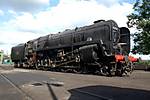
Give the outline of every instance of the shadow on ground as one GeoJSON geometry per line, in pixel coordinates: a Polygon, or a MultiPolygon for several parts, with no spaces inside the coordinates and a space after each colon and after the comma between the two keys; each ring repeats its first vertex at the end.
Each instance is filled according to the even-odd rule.
{"type": "Polygon", "coordinates": [[[107,86],[100,85],[96,86],[91,86],[79,88],[72,89],[68,91],[72,94],[71,95],[69,99],[70,100],[150,100],[150,91],[136,89],[124,88],[117,87],[107,86]]]}

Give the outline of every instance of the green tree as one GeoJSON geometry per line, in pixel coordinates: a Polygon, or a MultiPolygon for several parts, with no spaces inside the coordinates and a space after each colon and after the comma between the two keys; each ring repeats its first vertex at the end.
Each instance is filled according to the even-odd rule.
{"type": "Polygon", "coordinates": [[[134,33],[133,38],[134,38],[133,40],[135,44],[132,51],[133,53],[146,54],[150,54],[150,0],[137,0],[135,4],[134,3],[133,11],[134,9],[133,13],[132,13],[127,16],[128,20],[127,24],[129,28],[133,28],[133,27],[137,29],[137,32],[134,33]]]}

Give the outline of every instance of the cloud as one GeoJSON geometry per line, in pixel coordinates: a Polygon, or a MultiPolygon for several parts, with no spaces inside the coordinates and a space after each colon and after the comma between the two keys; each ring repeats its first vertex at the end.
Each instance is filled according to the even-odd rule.
{"type": "MultiPolygon", "coordinates": [[[[120,27],[121,26],[126,26],[126,22],[127,20],[126,15],[128,15],[132,10],[132,6],[131,4],[123,3],[121,6],[119,3],[115,3],[115,5],[108,7],[102,4],[99,4],[97,1],[93,0],[79,0],[72,0],[74,1],[66,0],[61,0],[59,4],[56,7],[52,7],[50,10],[42,11],[34,15],[30,13],[23,13],[19,16],[18,16],[14,19],[9,21],[6,25],[6,26],[10,25],[14,29],[16,29],[20,31],[28,32],[43,33],[56,32],[65,30],[65,28],[73,28],[90,24],[92,24],[92,22],[96,20],[103,19],[107,20],[111,19],[116,20],[120,27]]],[[[113,2],[115,0],[109,0],[113,2]]]]}
{"type": "Polygon", "coordinates": [[[34,12],[39,10],[43,8],[44,7],[49,5],[49,0],[0,0],[0,9],[2,9],[6,11],[11,9],[12,10],[16,11],[19,12],[17,11],[22,12],[34,12]]]}
{"type": "Polygon", "coordinates": [[[100,4],[108,7],[112,6],[120,1],[121,0],[61,0],[61,2],[66,3],[71,2],[69,3],[76,2],[81,2],[85,1],[90,2],[96,2],[100,4]]]}
{"type": "Polygon", "coordinates": [[[25,43],[30,40],[37,38],[41,36],[41,34],[37,34],[30,32],[21,32],[17,31],[19,32],[14,31],[16,32],[10,31],[12,32],[8,31],[0,31],[0,36],[1,34],[0,39],[0,51],[1,49],[6,51],[4,52],[8,52],[10,55],[11,49],[11,47],[17,45],[21,43],[25,43]]]}
{"type": "Polygon", "coordinates": [[[0,39],[2,41],[5,43],[10,44],[15,44],[24,43],[28,41],[29,40],[37,38],[42,34],[37,34],[30,32],[18,32],[20,31],[16,32],[12,32],[6,31],[8,32],[4,31],[6,32],[2,31],[0,31],[1,36],[0,39]]]}
{"type": "Polygon", "coordinates": [[[5,43],[0,41],[0,45],[3,45],[7,43],[5,43]]]}
{"type": "Polygon", "coordinates": [[[1,9],[0,11],[0,16],[3,16],[4,14],[4,13],[1,9]]]}
{"type": "MultiPolygon", "coordinates": [[[[12,44],[22,43],[26,42],[31,39],[34,39],[40,36],[46,35],[51,33],[55,33],[63,31],[66,29],[72,29],[76,27],[79,27],[92,24],[95,20],[103,19],[105,20],[109,20],[111,19],[116,21],[120,27],[125,26],[127,21],[126,15],[127,15],[132,12],[132,7],[134,6],[128,3],[123,3],[121,4],[115,0],[108,0],[109,2],[105,2],[108,1],[106,0],[102,2],[99,2],[103,0],[60,0],[58,5],[53,7],[48,7],[44,10],[41,10],[36,13],[29,12],[31,11],[23,12],[18,13],[17,10],[9,10],[8,12],[13,15],[13,18],[5,22],[0,28],[0,34],[2,34],[0,38],[0,40],[6,41],[8,43],[12,46],[12,44]],[[110,4],[111,2],[112,6],[107,5],[107,3],[110,4]]],[[[27,0],[26,1],[26,5],[27,3],[30,9],[31,5],[38,5],[39,2],[41,2],[44,0],[36,0],[38,3],[33,2],[35,0],[31,0],[33,3],[29,4],[30,0],[27,0]]],[[[44,3],[48,1],[47,0],[41,5],[48,5],[44,3]]],[[[23,6],[22,10],[26,11],[23,6]]],[[[13,0],[11,1],[15,1],[17,0],[13,0]]],[[[1,6],[1,2],[0,0],[0,4],[1,6]]],[[[24,0],[19,0],[22,1],[24,0]]]]}
{"type": "Polygon", "coordinates": [[[95,0],[100,4],[102,4],[108,7],[112,6],[119,2],[119,0],[95,0]]]}
{"type": "Polygon", "coordinates": [[[7,25],[12,25],[11,28],[13,28],[19,31],[26,32],[33,32],[38,33],[42,32],[43,34],[42,29],[44,32],[43,25],[40,25],[42,24],[38,21],[39,20],[35,18],[37,17],[35,17],[30,13],[23,13],[19,16],[18,16],[14,19],[9,21],[6,25],[9,26],[7,25]]]}
{"type": "Polygon", "coordinates": [[[16,14],[18,13],[12,10],[8,10],[8,13],[14,16],[14,15],[18,15],[16,14]]]}

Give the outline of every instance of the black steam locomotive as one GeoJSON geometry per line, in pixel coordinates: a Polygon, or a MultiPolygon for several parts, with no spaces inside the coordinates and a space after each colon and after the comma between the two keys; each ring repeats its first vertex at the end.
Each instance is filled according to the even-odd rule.
{"type": "Polygon", "coordinates": [[[15,68],[16,67],[27,67],[31,68],[31,67],[39,69],[66,71],[70,70],[71,71],[87,73],[94,73],[104,75],[117,75],[122,76],[124,73],[127,74],[133,71],[132,63],[131,59],[129,59],[128,55],[130,51],[130,32],[128,28],[123,27],[119,28],[116,22],[112,20],[105,21],[103,20],[97,20],[99,21],[95,21],[93,25],[76,28],[72,30],[67,29],[63,32],[60,32],[56,34],[51,34],[32,40],[28,41],[27,43],[18,45],[14,47],[12,47],[11,58],[14,63],[15,68]]]}

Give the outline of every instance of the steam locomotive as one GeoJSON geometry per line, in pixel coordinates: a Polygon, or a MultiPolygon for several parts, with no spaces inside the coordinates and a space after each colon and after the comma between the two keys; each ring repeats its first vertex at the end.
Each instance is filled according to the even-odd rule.
{"type": "Polygon", "coordinates": [[[128,28],[124,27],[118,27],[117,23],[115,21],[111,20],[106,21],[104,20],[97,20],[99,21],[95,21],[92,25],[81,27],[77,27],[73,29],[72,30],[68,29],[62,32],[58,32],[57,34],[51,34],[32,40],[31,40],[26,43],[17,45],[18,46],[12,47],[11,56],[11,58],[14,63],[15,68],[16,67],[25,67],[48,70],[66,71],[70,70],[70,71],[86,73],[94,73],[104,75],[117,75],[121,76],[124,74],[128,74],[132,72],[133,70],[132,61],[131,57],[128,56],[130,51],[130,32],[128,28]]]}

